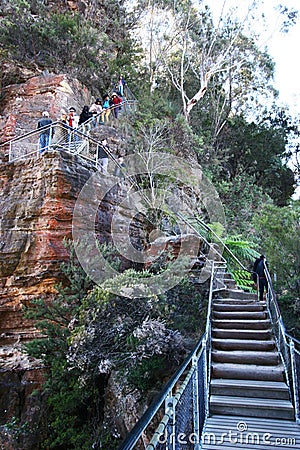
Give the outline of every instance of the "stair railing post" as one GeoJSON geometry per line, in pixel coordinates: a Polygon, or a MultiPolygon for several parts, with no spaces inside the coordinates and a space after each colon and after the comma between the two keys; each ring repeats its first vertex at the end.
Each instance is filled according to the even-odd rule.
{"type": "Polygon", "coordinates": [[[207,345],[207,341],[205,340],[203,345],[204,357],[204,366],[205,370],[204,381],[204,386],[205,406],[205,413],[207,417],[209,413],[209,385],[210,379],[209,381],[210,375],[210,355],[208,355],[207,345]]]}
{"type": "Polygon", "coordinates": [[[166,439],[167,437],[166,444],[166,450],[176,450],[176,438],[175,434],[176,430],[175,423],[176,425],[176,418],[174,400],[174,396],[170,393],[166,399],[165,404],[165,410],[167,414],[169,414],[171,422],[171,432],[170,436],[167,431],[166,434],[166,439]]]}
{"type": "Polygon", "coordinates": [[[200,424],[199,401],[199,380],[198,361],[199,359],[195,354],[192,359],[192,365],[194,369],[193,384],[193,429],[194,435],[196,438],[195,450],[199,450],[200,448],[199,444],[200,432],[200,428],[199,424],[200,424]]]}
{"type": "Polygon", "coordinates": [[[13,161],[12,160],[12,142],[10,142],[9,145],[9,162],[13,161]]]}
{"type": "Polygon", "coordinates": [[[49,134],[48,149],[49,151],[50,149],[50,148],[52,144],[52,138],[54,134],[54,129],[53,125],[50,125],[49,134]]]}
{"type": "Polygon", "coordinates": [[[293,396],[295,411],[295,418],[297,423],[300,423],[299,399],[299,393],[298,389],[299,383],[296,364],[295,355],[295,348],[294,343],[292,339],[290,339],[289,345],[290,349],[291,359],[292,379],[293,383],[293,396]]]}

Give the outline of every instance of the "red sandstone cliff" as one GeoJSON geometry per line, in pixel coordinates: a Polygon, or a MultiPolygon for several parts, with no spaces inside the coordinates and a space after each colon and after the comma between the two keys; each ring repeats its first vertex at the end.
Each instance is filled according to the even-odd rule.
{"type": "MultiPolygon", "coordinates": [[[[40,385],[43,379],[43,369],[40,362],[28,357],[22,353],[20,345],[26,340],[31,339],[38,334],[33,323],[23,316],[23,307],[35,298],[44,298],[46,302],[55,292],[55,285],[62,280],[61,263],[69,257],[62,240],[71,236],[73,209],[80,190],[96,169],[92,163],[64,152],[54,152],[24,160],[10,163],[2,159],[0,166],[0,370],[0,425],[13,422],[15,417],[22,423],[35,424],[37,429],[41,416],[42,400],[39,394],[31,395],[40,385]]],[[[2,142],[36,128],[36,124],[43,110],[49,110],[54,121],[59,117],[61,109],[73,105],[80,111],[84,104],[90,104],[91,97],[88,91],[76,81],[69,81],[66,75],[46,75],[32,78],[23,84],[5,87],[1,107],[0,134],[2,142]]],[[[97,233],[105,241],[109,235],[110,219],[117,197],[112,194],[103,201],[99,211],[97,233]]],[[[114,130],[109,127],[103,127],[103,136],[108,139],[112,151],[117,151],[118,139],[114,130]]],[[[9,432],[3,432],[0,438],[0,448],[13,449],[9,432]]],[[[32,435],[29,441],[24,448],[30,449],[38,448],[32,435]]]]}
{"type": "Polygon", "coordinates": [[[91,104],[91,96],[88,90],[76,80],[68,78],[65,74],[47,74],[34,77],[21,84],[11,85],[2,89],[2,98],[0,110],[1,118],[0,142],[4,142],[15,137],[36,129],[37,122],[41,117],[41,113],[45,110],[49,111],[51,119],[55,121],[59,119],[62,109],[67,110],[70,106],[74,106],[80,114],[83,106],[91,104]]]}

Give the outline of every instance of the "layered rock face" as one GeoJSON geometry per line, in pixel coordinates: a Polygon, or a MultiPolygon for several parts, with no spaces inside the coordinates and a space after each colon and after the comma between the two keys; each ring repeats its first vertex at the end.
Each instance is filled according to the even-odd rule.
{"type": "MultiPolygon", "coordinates": [[[[40,398],[36,395],[34,406],[29,396],[43,379],[43,369],[40,362],[28,357],[21,352],[20,343],[38,336],[38,331],[30,321],[24,318],[23,309],[33,298],[42,298],[47,302],[56,292],[55,287],[59,281],[63,281],[60,266],[69,257],[63,239],[72,237],[73,209],[81,189],[96,171],[94,164],[80,157],[64,152],[53,151],[34,158],[0,165],[0,207],[1,213],[0,286],[0,403],[3,408],[0,416],[1,424],[8,423],[14,415],[31,424],[40,409],[40,398]]],[[[102,199],[96,215],[95,233],[100,241],[108,241],[110,235],[111,219],[119,199],[124,195],[116,184],[115,188],[102,199]]],[[[133,239],[138,240],[140,226],[136,225],[133,239]]],[[[10,448],[8,439],[3,448],[10,448]]],[[[35,448],[28,444],[27,448],[35,448]]]]}
{"type": "MultiPolygon", "coordinates": [[[[78,115],[81,111],[83,106],[91,104],[91,96],[88,90],[76,80],[72,80],[64,74],[46,74],[37,77],[33,77],[21,84],[12,85],[5,87],[2,91],[1,112],[1,117],[0,142],[4,142],[31,131],[37,128],[37,122],[41,117],[43,111],[48,111],[52,120],[55,121],[59,119],[61,114],[61,110],[66,110],[71,106],[76,108],[78,115]]],[[[4,153],[5,147],[0,148],[0,153],[4,153]]]]}
{"type": "MultiPolygon", "coordinates": [[[[7,154],[8,144],[0,146],[0,299],[0,425],[10,424],[10,428],[1,428],[0,447],[7,449],[14,448],[11,429],[18,428],[18,422],[14,424],[15,418],[22,424],[26,423],[37,430],[42,419],[42,401],[40,394],[30,395],[40,387],[43,380],[44,370],[40,362],[25,355],[21,350],[22,343],[37,336],[39,332],[31,321],[24,317],[23,310],[34,298],[43,298],[47,303],[56,292],[55,286],[62,280],[61,263],[69,258],[63,239],[72,237],[72,225],[74,206],[82,188],[96,171],[94,163],[82,158],[63,151],[54,151],[8,163],[7,154]]],[[[1,104],[0,135],[2,143],[36,129],[37,121],[41,116],[42,111],[48,110],[53,121],[59,118],[61,110],[73,105],[79,113],[85,104],[91,104],[92,99],[88,91],[75,80],[69,80],[66,75],[44,75],[32,78],[22,84],[7,86],[4,90],[1,104]]],[[[97,212],[95,230],[97,237],[100,241],[108,241],[110,237],[111,218],[119,198],[126,194],[126,189],[121,194],[118,182],[115,188],[104,197],[97,212]]],[[[95,140],[106,138],[113,154],[120,155],[121,140],[113,127],[103,125],[100,130],[93,132],[95,140]]],[[[35,437],[32,433],[29,441],[23,443],[26,449],[37,449],[35,437]]],[[[139,240],[139,225],[133,227],[134,239],[139,240]]],[[[125,221],[128,221],[127,211],[124,211],[125,221]]]]}

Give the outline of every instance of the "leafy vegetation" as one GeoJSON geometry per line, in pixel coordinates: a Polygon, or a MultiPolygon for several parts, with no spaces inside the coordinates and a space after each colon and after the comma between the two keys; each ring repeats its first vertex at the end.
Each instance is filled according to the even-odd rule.
{"type": "MultiPolygon", "coordinates": [[[[157,152],[162,151],[185,158],[191,165],[198,161],[204,173],[217,189],[226,213],[226,228],[218,223],[211,224],[212,231],[223,237],[231,252],[250,266],[258,253],[266,253],[276,286],[288,331],[299,337],[300,260],[299,235],[299,201],[292,201],[296,180],[291,168],[291,157],[294,150],[290,138],[299,136],[299,132],[287,110],[275,107],[276,93],[272,86],[274,65],[269,55],[256,47],[255,36],[249,36],[234,17],[223,17],[221,29],[216,29],[211,12],[207,6],[197,12],[189,0],[176,3],[158,0],[134,2],[132,12],[126,11],[123,1],[82,1],[75,11],[69,9],[66,2],[8,0],[0,6],[0,53],[2,62],[9,61],[36,70],[63,71],[78,79],[97,94],[111,87],[111,81],[116,73],[123,72],[139,100],[139,110],[127,130],[127,153],[157,152]],[[164,23],[153,21],[153,12],[167,19],[164,23]],[[140,23],[152,25],[141,29],[143,38],[139,40],[138,27],[140,23]],[[166,34],[165,22],[172,25],[166,34]]],[[[162,256],[150,270],[138,271],[129,269],[96,288],[80,267],[70,246],[70,261],[61,268],[66,282],[57,287],[57,295],[48,301],[38,300],[31,305],[27,317],[34,318],[45,337],[27,344],[27,352],[43,361],[48,370],[45,392],[47,408],[41,448],[67,449],[116,448],[120,440],[112,418],[105,423],[105,408],[108,400],[104,398],[107,384],[121,377],[124,397],[133,391],[147,400],[150,388],[159,389],[162,381],[182,360],[188,347],[204,330],[207,285],[200,291],[185,278],[166,293],[149,294],[130,297],[127,293],[143,282],[168,269],[169,254],[162,256]]],[[[177,190],[176,177],[153,176],[149,171],[148,177],[135,177],[142,188],[159,188],[165,193],[177,190]]],[[[172,234],[176,228],[176,220],[166,208],[160,211],[148,205],[148,227],[163,229],[163,220],[168,219],[167,233],[172,234]]],[[[250,272],[237,269],[231,253],[224,254],[239,285],[251,290],[250,272]]],[[[120,266],[116,253],[110,246],[103,246],[102,250],[112,265],[119,271],[120,266]]],[[[14,419],[6,426],[15,429],[26,427],[14,419]]],[[[213,232],[201,229],[207,239],[216,242],[213,232]]],[[[16,81],[3,74],[3,84],[16,81]]],[[[189,192],[190,198],[194,201],[194,193],[189,192]]]]}
{"type": "Polygon", "coordinates": [[[112,77],[119,73],[121,66],[123,72],[130,68],[132,59],[136,55],[138,59],[138,49],[134,47],[128,34],[128,29],[124,20],[126,16],[119,2],[115,1],[111,2],[106,1],[83,5],[84,10],[69,11],[61,1],[60,7],[54,8],[48,5],[42,0],[29,1],[25,0],[10,0],[3,4],[0,19],[0,46],[3,60],[12,60],[26,67],[57,73],[59,72],[66,73],[78,79],[88,87],[96,96],[100,92],[104,93],[110,85],[112,77]],[[126,54],[126,58],[120,56],[126,54]]]}

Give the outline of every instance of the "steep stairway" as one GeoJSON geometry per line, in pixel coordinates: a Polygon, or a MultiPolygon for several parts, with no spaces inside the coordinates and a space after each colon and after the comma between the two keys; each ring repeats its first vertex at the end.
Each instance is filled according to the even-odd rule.
{"type": "Polygon", "coordinates": [[[258,302],[256,294],[247,293],[235,287],[233,280],[229,278],[225,281],[226,287],[215,293],[212,306],[212,341],[211,364],[210,405],[210,414],[256,417],[284,420],[294,420],[294,409],[290,400],[289,389],[286,383],[284,369],[272,335],[272,329],[265,302],[258,302]]]}
{"type": "Polygon", "coordinates": [[[224,280],[225,288],[215,291],[212,306],[212,328],[210,373],[209,416],[205,422],[201,442],[201,450],[208,450],[244,448],[248,450],[266,450],[273,446],[294,449],[300,449],[300,425],[295,422],[294,408],[290,398],[290,393],[286,380],[284,368],[273,336],[271,324],[267,310],[266,303],[258,301],[256,294],[247,293],[236,288],[234,281],[228,277],[224,280]]]}

